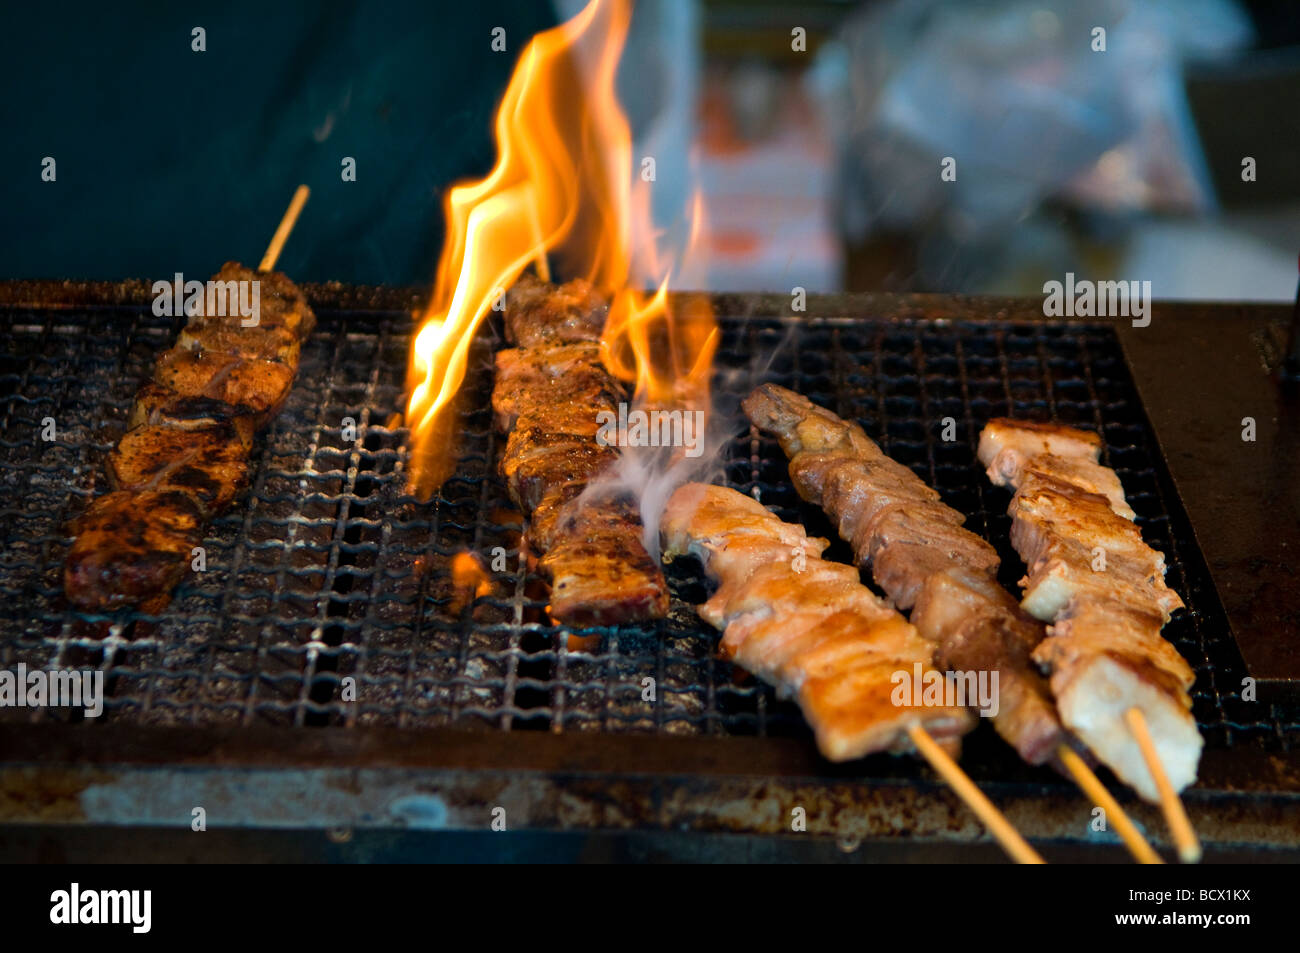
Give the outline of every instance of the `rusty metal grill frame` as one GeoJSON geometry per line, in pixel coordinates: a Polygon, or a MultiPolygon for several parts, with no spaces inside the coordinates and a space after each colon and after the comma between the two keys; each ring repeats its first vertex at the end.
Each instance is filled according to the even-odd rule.
{"type": "MultiPolygon", "coordinates": [[[[305,738],[454,737],[453,747],[497,744],[516,753],[538,731],[602,742],[633,734],[637,751],[667,735],[700,735],[730,746],[723,760],[759,745],[818,777],[929,784],[924,770],[908,759],[874,758],[846,770],[807,757],[810,740],[797,710],[712,655],[718,637],[693,615],[706,590],[689,564],[669,567],[674,611],[659,625],[583,632],[599,639],[595,651],[569,643],[568,631],[543,623],[537,579],[518,564],[518,521],[495,469],[501,443],[489,420],[491,341],[480,335],[459,406],[463,441],[456,473],[429,504],[404,495],[407,431],[385,425],[400,406],[413,299],[410,292],[309,288],[321,316],[289,403],[256,450],[251,491],[208,533],[208,570],[187,580],[161,614],[86,615],[63,602],[58,569],[68,541],[59,527],[104,486],[99,460],[115,441],[136,384],[175,331],[175,319],[153,317],[141,285],[55,290],[11,286],[1,298],[0,331],[9,343],[1,366],[0,537],[0,666],[101,667],[110,687],[107,716],[97,725],[74,725],[66,711],[0,709],[1,735],[94,746],[92,737],[192,739],[284,738],[260,750],[283,752],[305,738]],[[491,593],[459,608],[445,581],[450,558],[469,549],[488,559],[499,545],[509,564],[491,593]],[[357,678],[357,702],[339,700],[340,679],[357,678]],[[656,702],[642,702],[642,679],[655,678],[656,702]],[[53,443],[39,437],[48,416],[60,433],[53,443]],[[347,417],[357,429],[355,444],[343,439],[347,417]]],[[[986,485],[973,454],[979,427],[986,418],[1007,413],[1056,419],[1100,430],[1149,541],[1168,556],[1170,582],[1190,606],[1165,631],[1197,670],[1194,711],[1207,738],[1207,764],[1222,764],[1230,777],[1255,757],[1295,759],[1300,707],[1286,700],[1242,702],[1238,691],[1245,670],[1111,324],[1045,321],[1029,312],[965,307],[939,317],[905,299],[814,299],[811,318],[783,315],[778,299],[761,296],[714,296],[726,337],[719,353],[751,363],[720,379],[724,407],[760,378],[779,380],[863,424],[890,453],[930,482],[1004,555],[1004,582],[1012,586],[1022,570],[1007,541],[1006,493],[986,485]],[[944,417],[953,417],[957,440],[938,439],[944,417]]],[[[729,444],[722,479],[821,535],[834,536],[822,515],[797,500],[776,444],[742,429],[729,444]]],[[[977,780],[1006,785],[1015,797],[1068,796],[1058,778],[1022,766],[985,726],[969,740],[963,764],[977,780]]],[[[1299,786],[1265,781],[1258,794],[1291,798],[1299,786]]],[[[363,764],[355,741],[339,742],[363,764]]]]}

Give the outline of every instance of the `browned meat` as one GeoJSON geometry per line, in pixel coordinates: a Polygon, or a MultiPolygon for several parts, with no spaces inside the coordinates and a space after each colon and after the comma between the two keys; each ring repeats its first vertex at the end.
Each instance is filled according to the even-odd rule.
{"type": "Polygon", "coordinates": [[[528,349],[575,343],[598,343],[603,330],[608,310],[607,301],[585,281],[577,280],[558,286],[543,282],[526,273],[519,279],[507,294],[505,318],[507,339],[523,348],[528,349]]]}
{"type": "Polygon", "coordinates": [[[1053,761],[1065,736],[1046,680],[1037,672],[1031,654],[1044,638],[1044,626],[1020,610],[1013,596],[988,575],[947,567],[928,578],[911,613],[911,621],[922,635],[937,645],[936,664],[951,671],[998,673],[998,713],[993,718],[995,728],[1026,762],[1037,765],[1053,761]]]}
{"type": "Polygon", "coordinates": [[[978,457],[987,466],[990,479],[997,486],[1021,486],[1024,468],[1031,466],[1043,467],[1086,491],[1106,496],[1116,513],[1131,521],[1136,516],[1125,500],[1118,477],[1114,471],[1098,464],[1102,443],[1098,434],[1050,423],[997,419],[989,421],[981,433],[978,457]]]}
{"type": "Polygon", "coordinates": [[[921,704],[920,698],[902,699],[897,687],[916,672],[932,673],[933,647],[900,615],[862,585],[854,568],[819,559],[827,541],[807,538],[802,527],[782,522],[752,499],[730,489],[690,483],[678,489],[667,503],[660,528],[666,557],[689,554],[699,557],[720,588],[699,610],[701,617],[724,632],[722,650],[741,666],[776,686],[779,693],[796,699],[814,731],[820,751],[831,761],[848,761],[877,751],[908,752],[914,747],[908,730],[919,725],[952,753],[975,721],[965,707],[921,704]]]}
{"type": "Polygon", "coordinates": [[[216,424],[229,423],[246,447],[251,446],[256,430],[256,419],[251,416],[240,416],[237,409],[221,401],[203,397],[185,398],[166,387],[148,380],[138,390],[127,423],[128,430],[143,426],[161,424],[180,429],[203,429],[216,424]]]}
{"type": "Polygon", "coordinates": [[[199,353],[207,352],[246,359],[272,361],[296,367],[299,357],[300,343],[293,333],[282,327],[261,325],[245,328],[237,325],[195,320],[179,333],[176,348],[199,353]]]}
{"type": "Polygon", "coordinates": [[[621,389],[614,386],[601,361],[598,347],[588,343],[569,346],[518,348],[499,351],[496,356],[496,386],[492,395],[497,427],[504,432],[514,428],[521,403],[525,404],[539,392],[546,393],[557,412],[570,411],[571,426],[589,425],[592,435],[596,430],[595,416],[591,409],[615,406],[622,395],[621,389]]]}
{"type": "Polygon", "coordinates": [[[911,470],[887,457],[862,429],[811,403],[803,396],[776,385],[762,385],[744,401],[744,410],[755,425],[775,435],[789,457],[792,482],[803,498],[823,508],[836,521],[838,534],[850,543],[864,568],[872,568],[877,580],[901,609],[910,608],[929,574],[953,565],[983,572],[996,571],[998,556],[987,542],[961,528],[965,517],[940,502],[938,493],[923,483],[911,470]]]}
{"type": "Polygon", "coordinates": [[[1027,469],[1012,504],[1012,543],[1030,568],[1021,605],[1032,615],[1049,622],[1057,619],[1071,600],[1087,597],[1094,600],[1117,599],[1167,621],[1173,611],[1184,606],[1180,597],[1164,583],[1164,556],[1146,545],[1137,526],[1114,511],[1105,497],[1033,469],[1027,469]]]}
{"type": "Polygon", "coordinates": [[[1203,742],[1190,712],[1193,670],[1159,631],[1183,600],[1164,583],[1164,557],[1144,543],[1114,471],[1099,464],[1101,441],[1097,435],[1062,426],[1001,419],[990,422],[980,437],[979,456],[994,483],[1016,487],[1010,508],[1013,544],[1029,567],[1022,606],[1031,614],[1052,624],[1048,637],[1034,650],[1034,658],[1046,667],[1063,722],[1110,768],[1147,800],[1158,801],[1158,792],[1124,717],[1131,707],[1142,710],[1162,764],[1176,790],[1193,783],[1203,742]]]}
{"type": "Polygon", "coordinates": [[[156,611],[165,605],[170,591],[187,572],[193,549],[202,542],[204,515],[188,494],[170,490],[115,491],[97,499],[71,527],[76,537],[65,562],[64,589],[71,602],[85,609],[100,610],[139,605],[146,611],[156,611]]]}
{"type": "MultiPolygon", "coordinates": [[[[232,261],[225,264],[213,280],[222,281],[259,281],[259,311],[257,328],[281,328],[288,331],[299,341],[305,341],[314,329],[316,318],[300,289],[284,275],[278,272],[259,272],[232,261]]],[[[234,314],[206,316],[201,307],[198,313],[190,318],[188,325],[193,326],[209,323],[233,325],[245,330],[242,316],[234,314]]]]}
{"type": "Polygon", "coordinates": [[[851,543],[861,564],[871,569],[875,581],[901,609],[912,608],[912,620],[920,633],[937,647],[937,662],[953,671],[997,673],[997,712],[991,716],[996,730],[1030,764],[1052,761],[1060,744],[1067,740],[1045,681],[1035,669],[1029,653],[1044,637],[1044,628],[1019,610],[1014,599],[993,581],[1000,561],[994,549],[985,541],[962,527],[964,516],[940,502],[939,494],[907,468],[888,458],[858,425],[845,421],[794,392],[772,384],[760,386],[743,402],[745,412],[756,426],[775,435],[790,459],[790,475],[800,496],[822,507],[837,524],[838,534],[851,543]]]}
{"type": "MultiPolygon", "coordinates": [[[[259,321],[246,328],[237,309],[228,306],[229,315],[192,314],[173,347],[159,355],[152,379],[142,384],[128,418],[128,429],[105,462],[114,492],[93,502],[71,529],[77,535],[65,562],[65,590],[71,602],[88,609],[108,609],[137,604],[153,612],[165,605],[171,590],[187,571],[193,548],[202,541],[205,521],[226,508],[245,487],[248,477],[248,454],[256,430],[279,411],[296,377],[302,339],[314,328],[315,317],[298,289],[283,275],[257,273],[232,262],[224,266],[214,281],[259,281],[259,321]]],[[[224,290],[237,298],[237,284],[224,290]]]]}
{"type": "Polygon", "coordinates": [[[624,621],[657,618],[666,614],[667,591],[661,571],[644,547],[640,517],[634,499],[598,499],[586,505],[567,507],[561,518],[565,524],[552,534],[551,543],[539,565],[552,581],[550,612],[554,617],[570,624],[588,626],[617,624],[624,621]]]}
{"type": "Polygon", "coordinates": [[[637,505],[616,493],[588,491],[588,487],[618,461],[619,449],[597,443],[599,411],[616,412],[624,390],[601,362],[599,338],[604,322],[604,304],[584,282],[554,287],[525,276],[507,295],[506,334],[520,346],[498,352],[492,404],[497,427],[510,433],[500,467],[512,498],[528,518],[528,539],[552,585],[551,615],[560,622],[578,626],[616,624],[664,617],[668,608],[668,594],[662,571],[645,549],[637,505]]]}
{"type": "Polygon", "coordinates": [[[196,351],[177,346],[162,354],[157,361],[153,380],[182,400],[206,399],[218,401],[234,408],[235,415],[253,417],[259,427],[276,415],[287,398],[296,376],[296,366],[274,361],[243,359],[236,354],[208,351],[196,351]]]}
{"type": "Polygon", "coordinates": [[[247,448],[231,424],[222,422],[199,428],[181,428],[164,425],[146,425],[129,430],[110,454],[107,465],[109,477],[115,490],[150,491],[173,490],[187,494],[206,516],[225,508],[247,484],[247,448]]]}

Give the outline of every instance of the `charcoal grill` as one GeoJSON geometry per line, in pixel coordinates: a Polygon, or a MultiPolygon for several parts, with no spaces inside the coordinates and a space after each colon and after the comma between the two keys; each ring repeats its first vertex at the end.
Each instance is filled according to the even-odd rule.
{"type": "MultiPolygon", "coordinates": [[[[89,831],[188,830],[197,806],[214,830],[292,830],[302,857],[330,831],[336,843],[372,829],[485,833],[502,807],[507,830],[538,837],[630,838],[663,856],[699,856],[702,844],[743,843],[750,856],[983,858],[997,855],[968,811],[916,760],[879,756],[837,767],[819,758],[797,709],[714,655],[718,636],[693,614],[707,592],[689,560],[670,566],[671,617],[651,626],[572,631],[546,622],[544,587],[519,561],[520,520],[495,469],[504,442],[491,428],[491,334],[480,335],[458,403],[458,467],[429,503],[405,493],[409,432],[391,424],[403,408],[403,381],[417,292],[307,285],[319,318],[290,401],[257,448],[250,492],[208,532],[205,571],[191,574],[161,613],[86,614],[69,606],[60,593],[66,522],[106,487],[100,460],[118,438],[136,386],[179,322],[152,314],[147,284],[1,283],[0,434],[0,666],[101,668],[109,690],[104,717],[91,721],[58,709],[0,708],[0,851],[75,851],[89,831]],[[451,560],[467,552],[496,565],[489,594],[468,597],[449,583],[451,560]],[[791,808],[804,807],[808,832],[791,833],[791,808]]],[[[1280,632],[1295,632],[1300,599],[1285,548],[1300,545],[1281,462],[1295,457],[1292,412],[1265,372],[1287,308],[1157,305],[1152,326],[1044,320],[1040,303],[924,296],[813,296],[799,315],[784,296],[718,295],[711,300],[725,334],[716,389],[731,406],[759,379],[774,379],[863,424],[887,451],[932,484],[1003,554],[1005,584],[1022,572],[1008,542],[1007,493],[988,485],[973,455],[980,426],[992,415],[1024,415],[1097,429],[1150,543],[1167,555],[1169,582],[1188,602],[1165,633],[1195,668],[1194,712],[1207,740],[1200,781],[1185,801],[1211,858],[1245,850],[1269,859],[1300,853],[1300,707],[1291,691],[1299,672],[1280,632]],[[1261,419],[1256,444],[1228,444],[1251,411],[1261,419]],[[1258,517],[1260,485],[1271,487],[1272,521],[1258,517]],[[1246,676],[1257,679],[1258,701],[1240,698],[1246,676]],[[948,417],[957,439],[941,439],[948,417]]],[[[1063,857],[1124,857],[1113,834],[1090,830],[1091,805],[1063,779],[1022,765],[985,725],[966,744],[962,764],[1026,835],[1063,857]]],[[[823,516],[797,499],[776,443],[737,425],[720,478],[818,534],[835,537],[823,516]]],[[[1157,843],[1165,836],[1157,810],[1128,799],[1135,817],[1157,843]]]]}

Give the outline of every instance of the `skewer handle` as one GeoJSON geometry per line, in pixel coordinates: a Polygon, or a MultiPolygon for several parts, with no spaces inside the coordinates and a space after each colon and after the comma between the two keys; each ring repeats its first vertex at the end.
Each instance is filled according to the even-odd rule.
{"type": "Polygon", "coordinates": [[[1136,860],[1143,864],[1164,864],[1163,860],[1148,843],[1118,803],[1083,759],[1067,745],[1061,744],[1057,752],[1058,758],[1085,794],[1103,809],[1117,832],[1136,860]]]}
{"type": "Polygon", "coordinates": [[[1044,860],[1024,839],[992,802],[983,794],[969,777],[920,725],[914,725],[909,730],[909,736],[919,751],[975,814],[1016,862],[1024,864],[1043,864],[1044,860]]]}
{"type": "Polygon", "coordinates": [[[310,193],[309,187],[302,183],[297,189],[257,269],[262,272],[268,272],[272,270],[283,248],[310,193]]]}
{"type": "Polygon", "coordinates": [[[1133,707],[1126,712],[1125,719],[1156,785],[1162,808],[1180,859],[1185,863],[1198,863],[1202,855],[1202,848],[1188,818],[1183,804],[1168,778],[1160,761],[1143,714],[1139,708],[1133,707]]]}

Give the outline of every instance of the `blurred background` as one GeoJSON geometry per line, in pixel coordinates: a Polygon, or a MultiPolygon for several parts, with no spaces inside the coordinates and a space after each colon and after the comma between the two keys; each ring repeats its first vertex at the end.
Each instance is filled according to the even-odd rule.
{"type": "MultiPolygon", "coordinates": [[[[620,72],[620,92],[642,155],[656,156],[655,217],[669,226],[700,188],[707,228],[690,284],[721,290],[898,290],[1040,295],[1043,282],[1064,277],[1150,280],[1156,298],[1288,300],[1295,296],[1300,230],[1300,4],[1232,0],[825,0],[640,0],[620,72]]],[[[430,282],[442,240],[442,199],[452,183],[484,175],[492,164],[491,118],[519,52],[532,34],[578,11],[580,0],[503,3],[230,2],[218,4],[8,4],[0,15],[5,93],[0,99],[0,277],[112,279],[210,273],[227,258],[256,259],[297,182],[308,181],[315,193],[280,263],[297,280],[419,285],[430,282]],[[355,182],[339,175],[345,156],[355,160],[355,182]],[[42,177],[47,156],[57,161],[54,182],[42,177]],[[491,49],[496,28],[505,30],[506,50],[491,49]],[[204,28],[204,50],[193,49],[195,27],[204,28]]]]}

